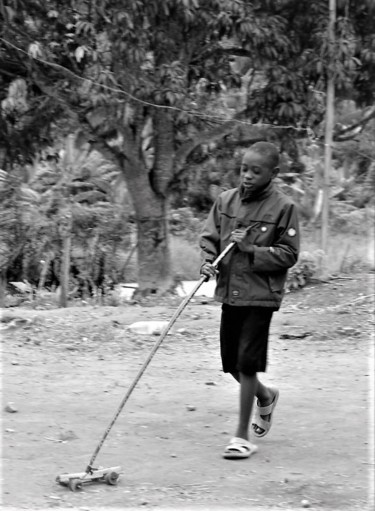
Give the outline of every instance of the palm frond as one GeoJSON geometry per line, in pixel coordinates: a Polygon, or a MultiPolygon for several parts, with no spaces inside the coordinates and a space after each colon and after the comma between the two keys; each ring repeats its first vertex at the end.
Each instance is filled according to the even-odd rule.
{"type": "Polygon", "coordinates": [[[25,184],[22,184],[19,190],[19,196],[21,200],[26,202],[35,203],[33,204],[39,203],[40,198],[40,194],[25,184]]]}
{"type": "Polygon", "coordinates": [[[92,205],[98,202],[98,201],[102,201],[105,202],[107,197],[107,195],[97,190],[89,190],[91,191],[82,192],[75,195],[74,198],[75,201],[81,203],[86,203],[92,205]]]}

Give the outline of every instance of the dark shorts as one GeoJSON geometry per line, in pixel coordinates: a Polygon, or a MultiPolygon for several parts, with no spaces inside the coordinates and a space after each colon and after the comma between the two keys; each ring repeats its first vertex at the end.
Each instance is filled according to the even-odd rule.
{"type": "Polygon", "coordinates": [[[241,372],[247,375],[252,375],[258,372],[265,372],[267,364],[267,356],[269,329],[273,313],[275,309],[263,307],[239,306],[231,306],[223,303],[222,308],[220,331],[220,342],[222,363],[224,372],[241,372]]]}

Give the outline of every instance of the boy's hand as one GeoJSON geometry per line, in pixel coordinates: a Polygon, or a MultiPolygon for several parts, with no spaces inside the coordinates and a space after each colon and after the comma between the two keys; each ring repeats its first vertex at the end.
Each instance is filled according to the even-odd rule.
{"type": "Polygon", "coordinates": [[[232,242],[236,242],[237,245],[240,251],[247,252],[251,253],[253,249],[253,247],[246,239],[248,232],[246,229],[235,229],[231,234],[230,241],[232,242]]]}
{"type": "Polygon", "coordinates": [[[246,229],[235,229],[231,234],[230,241],[232,242],[236,242],[237,245],[240,250],[245,251],[247,246],[243,243],[247,235],[247,233],[246,229]]]}
{"type": "Polygon", "coordinates": [[[201,275],[207,277],[207,280],[211,278],[212,277],[214,277],[219,273],[211,263],[207,262],[203,264],[200,270],[201,275]]]}
{"type": "Polygon", "coordinates": [[[247,234],[247,231],[244,229],[234,229],[236,230],[232,231],[230,241],[232,242],[241,243],[245,238],[247,234]]]}

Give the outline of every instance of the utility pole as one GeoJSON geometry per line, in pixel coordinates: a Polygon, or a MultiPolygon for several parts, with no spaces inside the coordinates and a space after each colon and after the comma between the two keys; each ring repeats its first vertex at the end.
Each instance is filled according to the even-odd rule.
{"type": "Polygon", "coordinates": [[[332,155],[332,144],[334,121],[335,80],[335,64],[334,60],[335,42],[336,5],[336,0],[329,0],[329,14],[328,37],[328,46],[329,50],[328,57],[326,109],[324,165],[323,188],[322,220],[321,247],[325,255],[322,270],[323,277],[328,277],[327,259],[329,230],[329,192],[330,174],[332,155]]]}

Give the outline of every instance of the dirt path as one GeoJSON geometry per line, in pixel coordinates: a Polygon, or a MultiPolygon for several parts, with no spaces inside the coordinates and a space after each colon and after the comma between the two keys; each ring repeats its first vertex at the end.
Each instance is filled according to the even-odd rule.
{"type": "Polygon", "coordinates": [[[126,328],[132,321],[169,319],[176,305],[105,307],[79,307],[51,310],[14,309],[3,314],[33,319],[32,323],[2,330],[2,376],[3,409],[10,401],[18,411],[14,413],[3,412],[2,431],[2,488],[3,506],[16,509],[75,508],[85,511],[94,508],[241,509],[299,509],[306,499],[311,509],[372,510],[373,434],[371,422],[373,377],[372,351],[373,301],[362,297],[373,292],[373,275],[361,275],[355,280],[340,280],[287,295],[282,311],[276,314],[272,327],[269,369],[263,380],[281,388],[274,426],[269,436],[258,441],[259,451],[250,460],[226,461],[220,456],[236,425],[238,394],[237,384],[221,372],[217,343],[220,308],[215,302],[203,303],[198,299],[188,307],[178,321],[177,328],[185,331],[168,336],[134,392],[99,455],[98,464],[104,466],[122,465],[123,473],[117,486],[90,485],[75,494],[55,483],[56,474],[84,471],[94,449],[127,389],[158,337],[131,334],[126,328]]]}

